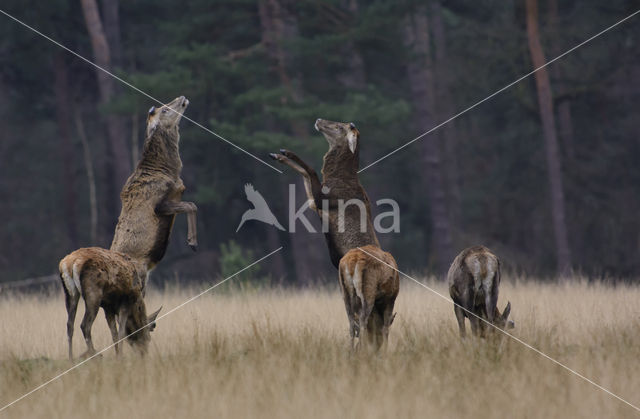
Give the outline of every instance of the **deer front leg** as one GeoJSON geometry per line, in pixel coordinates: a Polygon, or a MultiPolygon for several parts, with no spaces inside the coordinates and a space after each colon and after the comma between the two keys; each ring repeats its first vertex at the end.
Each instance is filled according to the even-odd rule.
{"type": "Polygon", "coordinates": [[[382,343],[382,351],[386,352],[388,345],[388,341],[389,329],[395,318],[396,314],[393,313],[393,311],[395,300],[388,303],[387,304],[384,309],[383,314],[382,343]]]}
{"type": "Polygon", "coordinates": [[[187,242],[191,249],[195,251],[197,250],[197,242],[196,221],[197,207],[194,203],[182,201],[178,202],[167,200],[165,200],[156,207],[156,213],[160,215],[174,215],[182,213],[187,213],[188,233],[187,242]]]}
{"type": "Polygon", "coordinates": [[[473,336],[479,336],[481,332],[481,321],[476,313],[470,310],[469,309],[470,313],[468,316],[470,323],[473,336]]]}
{"type": "Polygon", "coordinates": [[[105,317],[110,330],[113,342],[115,345],[116,355],[119,355],[120,349],[120,344],[118,344],[118,331],[116,325],[115,313],[109,310],[105,310],[105,317]]]}
{"type": "Polygon", "coordinates": [[[303,176],[305,189],[307,197],[311,204],[310,206],[313,210],[317,210],[321,208],[322,194],[321,192],[322,186],[317,174],[313,169],[294,153],[288,150],[280,149],[281,154],[271,153],[270,157],[275,160],[290,167],[303,176]]]}
{"type": "MultiPolygon", "coordinates": [[[[118,310],[118,321],[117,342],[119,342],[116,347],[122,344],[124,342],[120,342],[127,336],[126,325],[129,315],[129,309],[124,305],[118,310]]],[[[122,351],[120,350],[115,350],[118,357],[121,355],[122,351]]]]}
{"type": "Polygon", "coordinates": [[[462,339],[466,338],[465,321],[465,315],[463,309],[458,305],[454,305],[454,313],[455,313],[459,328],[459,332],[462,339]]]}

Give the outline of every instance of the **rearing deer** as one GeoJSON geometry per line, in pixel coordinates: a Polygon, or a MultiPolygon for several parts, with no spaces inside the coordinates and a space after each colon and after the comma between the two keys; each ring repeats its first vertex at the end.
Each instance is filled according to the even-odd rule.
{"type": "Polygon", "coordinates": [[[319,216],[328,218],[328,231],[325,236],[332,264],[337,268],[342,257],[350,250],[360,246],[373,245],[380,247],[371,219],[370,201],[358,178],[359,154],[359,132],[353,123],[336,122],[318,119],[315,124],[315,128],[322,133],[329,145],[329,150],[324,154],[322,172],[323,178],[321,183],[315,170],[294,153],[287,150],[280,150],[280,154],[271,153],[270,157],[290,167],[303,176],[305,189],[311,209],[317,212],[319,216]],[[345,203],[351,199],[363,202],[366,213],[365,225],[361,225],[361,208],[355,205],[347,205],[344,209],[344,218],[339,210],[339,201],[345,203]],[[323,200],[329,204],[323,207],[323,200]]]}
{"type": "Polygon", "coordinates": [[[111,250],[124,253],[134,258],[145,262],[147,270],[151,270],[163,257],[166,251],[176,214],[186,213],[188,224],[188,244],[194,251],[197,247],[196,226],[196,216],[197,208],[194,203],[180,201],[185,188],[181,176],[182,164],[179,153],[179,122],[190,101],[182,96],[159,108],[152,107],[147,118],[146,136],[141,159],[133,173],[128,179],[121,192],[122,209],[111,246],[111,250]]]}
{"type": "Polygon", "coordinates": [[[466,334],[464,320],[469,317],[472,333],[477,336],[485,336],[488,330],[493,328],[487,322],[501,329],[514,327],[514,321],[507,321],[511,308],[510,302],[508,302],[502,314],[497,307],[500,281],[500,262],[497,256],[484,246],[475,246],[463,250],[454,260],[447,274],[447,280],[451,297],[454,303],[454,311],[458,322],[460,335],[464,338],[466,334]]]}
{"type": "Polygon", "coordinates": [[[350,325],[350,332],[353,348],[353,338],[359,335],[360,330],[370,331],[369,336],[382,336],[382,339],[373,339],[378,348],[385,340],[393,318],[384,314],[391,314],[398,291],[397,280],[395,286],[386,286],[388,281],[384,276],[391,276],[391,268],[381,269],[380,263],[370,256],[357,251],[357,247],[368,248],[376,254],[382,255],[395,266],[395,261],[391,255],[381,250],[371,219],[371,212],[369,199],[358,178],[359,155],[359,132],[353,123],[336,122],[318,119],[315,124],[315,129],[322,133],[329,145],[329,150],[324,154],[322,172],[323,178],[321,183],[315,170],[294,153],[287,150],[280,150],[280,154],[272,153],[270,157],[290,167],[303,176],[305,189],[311,208],[316,211],[321,218],[328,220],[328,230],[325,237],[332,263],[339,271],[341,288],[350,325]],[[378,298],[378,291],[364,292],[364,290],[378,290],[384,294],[384,298],[378,298]],[[345,205],[350,200],[361,203],[361,205],[345,205]],[[386,272],[380,276],[375,272],[386,272]],[[360,270],[355,274],[357,266],[360,270]],[[386,284],[379,288],[382,283],[386,284]]]}

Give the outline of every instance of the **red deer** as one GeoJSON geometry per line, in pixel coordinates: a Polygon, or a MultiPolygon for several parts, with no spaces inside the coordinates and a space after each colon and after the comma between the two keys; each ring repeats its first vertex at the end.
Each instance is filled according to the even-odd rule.
{"type": "Polygon", "coordinates": [[[315,170],[294,153],[287,150],[281,150],[280,154],[271,153],[270,157],[292,168],[303,176],[306,194],[311,208],[317,212],[321,218],[328,217],[328,231],[325,236],[332,263],[337,269],[340,260],[349,250],[368,245],[380,246],[372,224],[369,198],[358,179],[359,151],[359,132],[353,123],[343,123],[318,119],[315,124],[315,128],[322,133],[329,144],[329,149],[324,156],[322,171],[323,179],[321,183],[315,170]],[[353,199],[363,203],[366,214],[361,218],[361,208],[355,205],[347,205],[343,212],[344,218],[339,210],[339,202],[346,202],[353,199]],[[365,225],[360,224],[364,217],[365,225]],[[322,205],[325,199],[328,205],[322,205]]]}
{"type": "Polygon", "coordinates": [[[510,302],[508,302],[502,314],[497,307],[500,279],[500,260],[489,249],[483,246],[475,246],[463,250],[454,260],[447,274],[447,279],[450,295],[454,303],[454,311],[458,322],[460,335],[464,338],[466,334],[464,320],[469,317],[472,333],[476,336],[486,336],[488,330],[492,329],[491,324],[501,329],[514,327],[514,321],[507,321],[511,308],[510,302]]]}
{"type": "MultiPolygon", "coordinates": [[[[305,189],[311,208],[316,211],[321,219],[328,219],[328,232],[324,233],[332,263],[342,276],[345,271],[340,268],[342,261],[351,250],[360,247],[375,248],[377,253],[388,255],[395,267],[395,262],[390,254],[382,252],[371,219],[370,201],[358,178],[360,134],[353,123],[336,122],[318,119],[315,124],[315,128],[322,133],[330,146],[323,159],[322,174],[323,178],[321,183],[315,170],[294,153],[287,150],[280,150],[280,154],[271,153],[270,157],[290,167],[303,176],[305,189]],[[358,202],[362,205],[344,205],[351,200],[358,202]]],[[[393,308],[393,302],[389,305],[370,307],[366,301],[366,308],[372,310],[367,315],[366,330],[376,329],[375,335],[387,337],[390,324],[389,318],[384,319],[383,315],[387,307],[393,308]]],[[[340,279],[350,324],[352,341],[358,329],[354,328],[355,310],[340,279]]],[[[360,252],[344,260],[344,266],[351,266],[352,261],[362,257],[360,252]]],[[[366,258],[372,266],[378,266],[366,258]]],[[[377,283],[378,279],[371,279],[372,283],[377,283]]],[[[392,302],[398,293],[397,287],[392,302]]],[[[353,268],[348,273],[353,274],[353,268]]]]}
{"type": "MultiPolygon", "coordinates": [[[[134,259],[125,254],[96,247],[78,249],[63,258],[58,265],[65,296],[65,302],[68,314],[67,328],[69,359],[73,360],[72,342],[76,312],[80,296],[85,300],[85,311],[81,327],[88,349],[82,356],[90,356],[96,353],[91,336],[91,328],[100,307],[104,310],[106,318],[114,343],[129,335],[128,342],[145,354],[150,340],[150,333],[155,327],[155,321],[160,309],[147,317],[145,304],[143,298],[143,289],[147,274],[145,263],[134,259]],[[116,315],[119,323],[116,327],[116,315]]],[[[120,354],[119,344],[116,344],[116,353],[120,354]]]]}
{"type": "Polygon", "coordinates": [[[365,342],[376,350],[387,345],[389,329],[395,316],[393,312],[395,301],[399,291],[399,276],[396,263],[391,254],[383,251],[379,247],[368,245],[358,249],[351,249],[341,260],[339,266],[339,280],[350,325],[351,346],[354,350],[354,338],[358,337],[360,342],[365,342]]]}
{"type": "Polygon", "coordinates": [[[188,244],[194,251],[197,247],[196,228],[196,216],[197,208],[194,203],[180,201],[185,188],[181,176],[182,164],[179,153],[179,121],[189,102],[185,97],[181,95],[170,103],[159,108],[152,107],[148,114],[146,136],[141,159],[132,175],[128,179],[121,192],[122,208],[110,250],[127,254],[135,259],[144,261],[149,272],[163,257],[167,248],[171,231],[177,214],[186,212],[188,224],[188,244]]]}

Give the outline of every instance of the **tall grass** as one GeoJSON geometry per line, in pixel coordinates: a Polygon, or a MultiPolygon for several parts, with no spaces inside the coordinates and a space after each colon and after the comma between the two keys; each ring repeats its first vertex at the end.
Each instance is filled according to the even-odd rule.
{"type": "MultiPolygon", "coordinates": [[[[119,417],[153,418],[168,417],[394,417],[495,418],[636,417],[637,411],[510,339],[460,342],[452,305],[418,286],[403,281],[396,306],[398,315],[391,329],[389,349],[385,354],[366,357],[349,355],[347,320],[340,294],[324,290],[245,289],[208,294],[158,322],[148,357],[140,358],[126,346],[124,358],[117,360],[112,349],[0,413],[4,417],[56,418],[119,417]]],[[[615,287],[577,282],[562,286],[525,282],[517,284],[503,283],[499,304],[501,310],[509,299],[516,324],[513,334],[632,403],[640,406],[640,341],[639,314],[640,288],[628,286],[615,287]]],[[[0,299],[0,402],[3,406],[72,365],[66,358],[66,314],[61,294],[47,297],[15,297],[0,299]]],[[[198,291],[180,289],[148,294],[148,310],[154,310],[161,304],[169,310],[198,291]]],[[[112,343],[102,314],[94,323],[93,336],[97,348],[112,343]]],[[[86,350],[78,325],[73,343],[76,355],[86,350]]],[[[429,283],[439,292],[448,294],[443,284],[429,283]]]]}

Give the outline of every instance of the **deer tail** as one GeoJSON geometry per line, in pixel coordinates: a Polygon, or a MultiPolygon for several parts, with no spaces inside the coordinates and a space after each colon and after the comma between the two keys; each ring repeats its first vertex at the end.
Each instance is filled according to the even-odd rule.
{"type": "Polygon", "coordinates": [[[353,285],[355,289],[356,293],[361,300],[363,304],[365,303],[364,296],[364,283],[363,279],[364,275],[365,263],[363,260],[357,260],[355,264],[352,276],[353,285]]]}
{"type": "Polygon", "coordinates": [[[59,265],[60,276],[64,287],[66,291],[70,296],[74,297],[81,294],[80,274],[85,260],[79,259],[72,259],[64,258],[59,265]]]}

